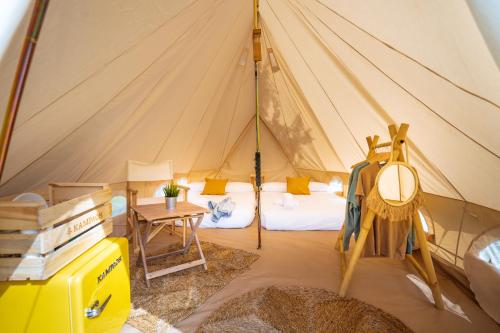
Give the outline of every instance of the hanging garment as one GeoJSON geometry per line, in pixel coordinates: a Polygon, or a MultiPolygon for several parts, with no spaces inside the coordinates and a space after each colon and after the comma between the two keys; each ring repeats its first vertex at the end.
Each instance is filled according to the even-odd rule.
{"type": "Polygon", "coordinates": [[[418,186],[417,191],[412,200],[401,206],[396,206],[388,204],[380,195],[377,183],[375,185],[368,195],[366,200],[368,208],[375,212],[377,216],[389,221],[390,224],[399,224],[402,229],[403,227],[407,234],[407,244],[405,253],[410,254],[412,253],[415,241],[415,229],[413,225],[414,216],[418,213],[418,210],[423,204],[424,199],[422,190],[420,184],[418,186]]]}
{"type": "Polygon", "coordinates": [[[346,210],[344,225],[343,245],[345,250],[348,250],[349,246],[350,239],[353,233],[354,233],[356,240],[358,236],[360,231],[360,208],[358,200],[356,196],[356,191],[358,180],[359,174],[361,170],[369,165],[369,163],[365,162],[354,168],[349,177],[346,210]]]}
{"type": "MultiPolygon", "coordinates": [[[[400,259],[404,259],[407,249],[407,240],[409,229],[409,223],[391,222],[390,220],[377,214],[374,219],[372,228],[370,229],[363,251],[362,256],[382,256],[400,259]]],[[[367,197],[375,186],[376,177],[381,168],[377,162],[362,169],[359,174],[356,190],[356,195],[358,196],[360,207],[360,225],[368,212],[367,201],[367,197]]]]}

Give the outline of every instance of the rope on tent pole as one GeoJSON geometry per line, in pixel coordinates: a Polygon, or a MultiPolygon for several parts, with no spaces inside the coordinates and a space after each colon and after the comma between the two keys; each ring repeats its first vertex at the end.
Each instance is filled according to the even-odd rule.
{"type": "Polygon", "coordinates": [[[4,118],[2,129],[0,135],[0,179],[2,177],[14,127],[28,74],[33,56],[49,2],[49,0],[37,0],[34,6],[29,25],[17,67],[9,98],[8,104],[4,118]]]}
{"type": "Polygon", "coordinates": [[[253,38],[253,52],[255,71],[255,109],[256,117],[255,115],[256,127],[256,141],[255,164],[255,183],[257,199],[257,211],[256,211],[258,227],[258,242],[257,249],[261,249],[262,242],[261,241],[261,228],[260,201],[261,179],[261,166],[260,143],[260,116],[259,93],[259,78],[258,74],[259,68],[259,63],[262,59],[261,50],[261,40],[260,42],[261,30],[259,27],[259,14],[258,10],[259,4],[259,0],[254,0],[254,15],[253,38]]]}

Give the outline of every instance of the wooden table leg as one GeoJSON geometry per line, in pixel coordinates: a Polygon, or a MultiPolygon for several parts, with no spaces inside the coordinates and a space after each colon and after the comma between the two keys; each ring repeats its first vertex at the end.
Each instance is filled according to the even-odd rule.
{"type": "Polygon", "coordinates": [[[366,239],[374,221],[375,213],[369,208],[367,214],[361,226],[361,230],[357,240],[354,248],[353,253],[349,261],[348,266],[341,284],[339,294],[341,297],[345,297],[347,292],[348,287],[352,278],[352,274],[363,249],[366,239]]]}
{"type": "Polygon", "coordinates": [[[130,228],[132,241],[132,249],[134,254],[138,254],[139,250],[139,248],[137,234],[136,229],[137,231],[138,219],[136,214],[134,210],[129,210],[127,219],[130,220],[131,224],[130,228]]]}
{"type": "MultiPolygon", "coordinates": [[[[197,236],[197,230],[201,223],[203,219],[203,215],[197,217],[196,223],[193,223],[192,218],[186,218],[189,223],[191,230],[192,230],[189,238],[184,248],[179,249],[181,250],[149,257],[149,259],[157,259],[163,257],[180,254],[185,255],[188,251],[194,239],[200,256],[200,259],[195,260],[190,262],[167,268],[158,270],[153,272],[148,272],[146,276],[146,280],[149,287],[149,279],[151,279],[169,274],[183,270],[201,265],[203,265],[206,271],[208,269],[206,262],[199,240],[197,236]]],[[[146,256],[144,260],[148,259],[146,256]]]]}
{"type": "Polygon", "coordinates": [[[182,219],[183,230],[182,233],[183,246],[184,248],[186,244],[187,230],[187,221],[184,217],[184,219],[182,219]]]}
{"type": "Polygon", "coordinates": [[[185,246],[184,247],[184,256],[188,252],[193,240],[198,236],[196,236],[197,230],[202,221],[203,217],[203,215],[199,217],[198,217],[196,222],[193,226],[192,221],[192,220],[190,217],[189,220],[191,221],[190,225],[191,229],[191,233],[185,246]]]}
{"type": "Polygon", "coordinates": [[[152,226],[152,222],[146,221],[146,225],[143,237],[143,245],[145,246],[149,241],[149,236],[151,232],[152,226]]]}
{"type": "Polygon", "coordinates": [[[140,226],[138,216],[136,212],[132,211],[134,227],[134,234],[133,238],[135,239],[136,244],[137,244],[135,249],[134,250],[134,254],[137,255],[136,263],[135,264],[138,268],[141,261],[141,253],[140,244],[139,240],[142,236],[140,232],[140,226]]]}
{"type": "Polygon", "coordinates": [[[193,225],[192,218],[189,218],[189,222],[192,232],[193,234],[194,232],[194,237],[200,256],[204,263],[203,265],[206,271],[208,269],[207,267],[206,260],[203,253],[199,240],[196,233],[196,230],[201,223],[201,221],[203,218],[203,216],[197,218],[197,221],[195,225],[196,227],[196,229],[194,229],[193,225]]]}
{"type": "MultiPolygon", "coordinates": [[[[136,228],[135,228],[137,233],[137,237],[139,244],[140,249],[140,253],[142,260],[145,278],[146,280],[146,284],[148,288],[150,287],[150,283],[148,277],[148,272],[146,256],[145,249],[145,244],[143,244],[143,240],[145,240],[148,238],[143,238],[140,233],[140,230],[138,222],[137,213],[135,213],[136,228]]],[[[147,224],[146,229],[151,228],[151,222],[147,221],[146,222],[147,224]]]]}

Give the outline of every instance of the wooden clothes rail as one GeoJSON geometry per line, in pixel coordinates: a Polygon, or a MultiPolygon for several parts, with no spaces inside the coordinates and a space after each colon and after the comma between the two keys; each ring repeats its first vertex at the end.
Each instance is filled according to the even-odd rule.
{"type": "MultiPolygon", "coordinates": [[[[351,166],[353,168],[367,162],[371,164],[384,161],[384,162],[402,165],[414,170],[406,161],[403,150],[403,146],[406,142],[406,136],[410,125],[402,123],[399,129],[394,125],[388,126],[391,141],[383,143],[378,143],[379,139],[378,135],[366,138],[369,150],[368,151],[366,160],[351,166]],[[381,147],[391,147],[391,151],[387,153],[377,153],[376,149],[381,147]]],[[[373,221],[378,214],[369,207],[367,213],[361,224],[360,232],[351,256],[350,260],[347,262],[343,239],[344,239],[345,225],[342,228],[336,243],[339,250],[341,272],[342,276],[340,290],[339,292],[340,296],[345,297],[356,265],[360,257],[368,235],[373,225],[373,221]]],[[[430,288],[432,292],[436,307],[440,310],[444,308],[441,292],[437,279],[422,222],[417,209],[413,214],[413,224],[415,228],[417,239],[419,243],[424,266],[422,267],[419,262],[415,259],[411,253],[406,254],[405,258],[412,264],[420,275],[430,288]]],[[[419,186],[417,173],[413,171],[415,179],[415,194],[418,190],[419,186]]],[[[405,204],[411,203],[415,198],[414,194],[405,204]]],[[[389,223],[402,223],[402,221],[395,221],[389,223]]],[[[371,190],[378,190],[377,187],[371,190]]]]}

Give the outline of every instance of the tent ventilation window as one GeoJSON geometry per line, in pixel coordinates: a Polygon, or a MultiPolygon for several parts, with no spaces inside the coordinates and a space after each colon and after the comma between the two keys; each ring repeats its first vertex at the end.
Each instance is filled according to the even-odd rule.
{"type": "Polygon", "coordinates": [[[155,191],[153,196],[156,197],[163,197],[164,195],[163,188],[167,185],[163,184],[159,186],[155,191]]]}
{"type": "Polygon", "coordinates": [[[493,241],[483,249],[479,252],[479,258],[484,261],[494,266],[495,268],[500,269],[500,240],[497,240],[493,241]]]}
{"type": "Polygon", "coordinates": [[[126,197],[122,195],[117,195],[112,197],[111,201],[112,207],[112,215],[113,217],[126,213],[127,207],[126,197]]]}
{"type": "Polygon", "coordinates": [[[419,213],[420,220],[421,218],[423,228],[425,232],[425,233],[429,233],[429,227],[425,217],[419,209],[418,213],[419,213]]]}

